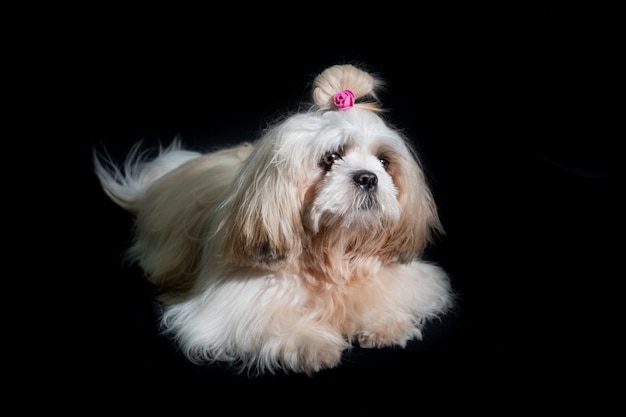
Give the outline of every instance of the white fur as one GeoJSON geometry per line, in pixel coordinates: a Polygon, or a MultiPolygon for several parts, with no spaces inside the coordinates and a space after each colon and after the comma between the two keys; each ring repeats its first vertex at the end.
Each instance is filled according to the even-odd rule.
{"type": "Polygon", "coordinates": [[[445,271],[418,258],[423,249],[441,229],[434,203],[417,159],[404,137],[386,124],[372,103],[343,111],[329,108],[327,93],[346,83],[366,81],[358,92],[381,84],[352,66],[338,66],[316,79],[328,88],[315,95],[318,106],[285,119],[269,129],[255,143],[246,143],[206,154],[184,151],[177,141],[149,160],[134,148],[122,170],[95,155],[95,170],[107,194],[118,204],[136,214],[136,236],[127,256],[139,263],[158,290],[164,306],[163,327],[177,342],[190,360],[198,362],[226,361],[254,373],[285,371],[312,373],[339,365],[342,353],[356,342],[364,347],[403,346],[413,338],[421,339],[424,322],[445,313],[452,303],[451,289],[445,271]],[[356,183],[360,171],[377,178],[371,193],[356,183]],[[323,163],[333,153],[340,155],[328,170],[323,163]]]}

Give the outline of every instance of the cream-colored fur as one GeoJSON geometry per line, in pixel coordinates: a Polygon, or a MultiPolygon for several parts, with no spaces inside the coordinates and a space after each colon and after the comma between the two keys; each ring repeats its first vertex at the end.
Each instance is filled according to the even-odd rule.
{"type": "Polygon", "coordinates": [[[177,342],[190,360],[200,362],[227,361],[253,373],[284,371],[312,373],[339,365],[343,352],[356,342],[364,347],[403,346],[412,338],[421,338],[424,322],[445,313],[452,304],[452,291],[444,270],[419,258],[423,250],[442,229],[432,196],[418,161],[406,138],[386,123],[375,101],[361,102],[344,111],[332,107],[332,92],[339,88],[354,90],[356,97],[375,97],[373,89],[383,83],[350,64],[328,68],[314,82],[315,106],[276,123],[256,141],[205,154],[183,150],[179,142],[161,150],[156,159],[144,159],[135,147],[123,170],[100,158],[95,159],[95,170],[107,195],[136,216],[136,235],[128,256],[142,267],[159,292],[164,308],[162,326],[177,342]]]}

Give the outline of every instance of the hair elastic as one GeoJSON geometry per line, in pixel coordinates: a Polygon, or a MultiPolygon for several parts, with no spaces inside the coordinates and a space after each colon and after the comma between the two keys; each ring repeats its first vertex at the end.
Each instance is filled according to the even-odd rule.
{"type": "Polygon", "coordinates": [[[335,94],[333,102],[336,107],[341,110],[346,110],[354,106],[354,99],[355,97],[353,92],[347,89],[335,94]]]}

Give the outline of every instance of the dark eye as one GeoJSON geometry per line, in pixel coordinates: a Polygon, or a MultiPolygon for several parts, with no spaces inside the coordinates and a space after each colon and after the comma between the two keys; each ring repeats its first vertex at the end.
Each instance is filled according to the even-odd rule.
{"type": "Polygon", "coordinates": [[[326,154],[322,157],[321,164],[321,166],[327,171],[329,171],[336,160],[338,160],[342,159],[341,155],[339,153],[335,152],[331,152],[326,154]]]}
{"type": "Polygon", "coordinates": [[[385,170],[387,169],[389,164],[389,160],[385,158],[379,158],[379,162],[380,161],[382,165],[385,170]]]}

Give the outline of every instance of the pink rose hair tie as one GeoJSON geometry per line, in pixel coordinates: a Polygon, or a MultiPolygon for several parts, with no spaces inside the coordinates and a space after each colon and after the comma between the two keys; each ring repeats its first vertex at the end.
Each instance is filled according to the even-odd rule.
{"type": "Polygon", "coordinates": [[[354,107],[354,95],[352,91],[346,89],[335,94],[333,102],[336,107],[341,110],[345,110],[354,107]]]}

